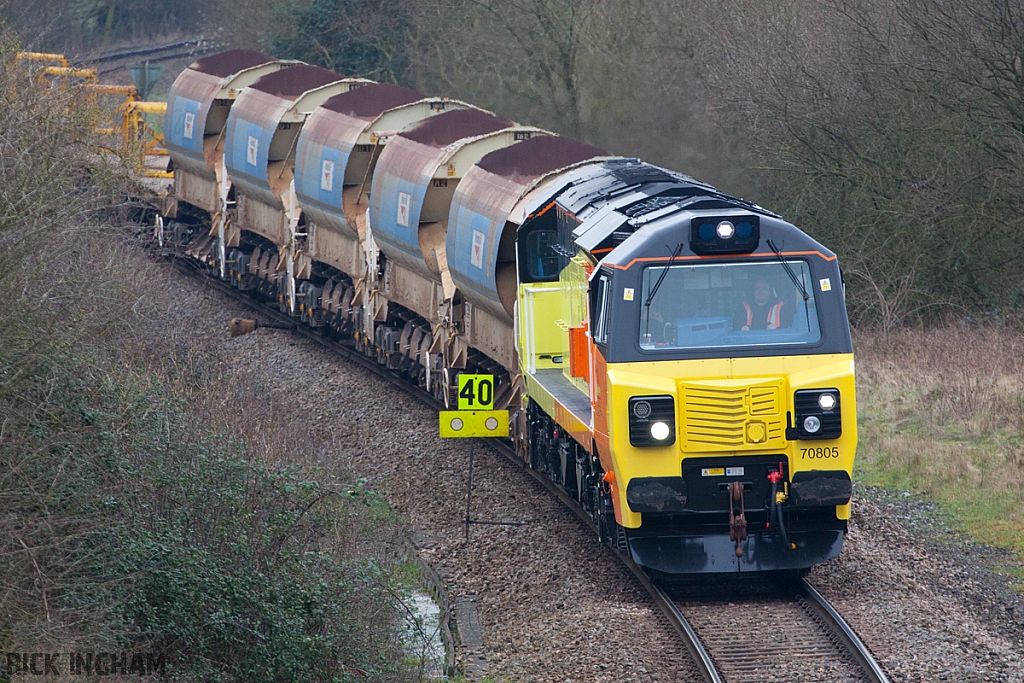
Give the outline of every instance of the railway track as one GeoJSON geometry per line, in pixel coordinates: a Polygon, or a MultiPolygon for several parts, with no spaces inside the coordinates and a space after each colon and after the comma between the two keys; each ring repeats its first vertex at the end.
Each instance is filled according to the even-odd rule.
{"type": "MultiPolygon", "coordinates": [[[[756,683],[772,681],[812,680],[842,682],[888,683],[888,678],[848,624],[805,579],[758,579],[730,577],[687,588],[658,586],[625,553],[615,553],[640,582],[688,650],[697,673],[708,683],[756,683]]],[[[445,408],[433,395],[403,379],[360,352],[296,322],[294,318],[248,296],[209,274],[201,264],[166,253],[180,272],[203,280],[207,285],[259,311],[261,320],[292,326],[293,330],[368,370],[412,396],[439,410],[445,408]]],[[[479,443],[496,451],[526,472],[571,510],[597,535],[597,525],[578,503],[542,473],[527,466],[510,444],[498,439],[480,439],[479,443]]]]}
{"type": "Polygon", "coordinates": [[[702,673],[708,682],[757,683],[771,681],[814,680],[821,681],[887,683],[888,679],[861,641],[834,609],[805,579],[764,581],[745,579],[716,581],[685,591],[655,587],[677,614],[676,618],[686,623],[704,651],[706,667],[702,673]]]}
{"type": "Polygon", "coordinates": [[[99,76],[111,73],[132,64],[143,62],[158,63],[186,57],[196,58],[224,48],[220,45],[206,38],[199,37],[158,46],[151,46],[110,52],[89,57],[77,58],[73,61],[97,67],[99,76]]]}

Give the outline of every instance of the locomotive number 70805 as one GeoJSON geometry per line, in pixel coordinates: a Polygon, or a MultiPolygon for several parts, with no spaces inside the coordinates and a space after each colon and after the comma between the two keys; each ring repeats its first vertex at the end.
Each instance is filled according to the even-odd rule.
{"type": "Polygon", "coordinates": [[[814,459],[835,458],[839,458],[839,451],[838,447],[812,447],[808,448],[801,448],[802,459],[814,459]]]}

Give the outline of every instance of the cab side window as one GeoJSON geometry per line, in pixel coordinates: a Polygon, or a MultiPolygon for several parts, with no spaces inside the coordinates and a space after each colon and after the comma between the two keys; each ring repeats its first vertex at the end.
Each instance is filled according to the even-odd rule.
{"type": "Polygon", "coordinates": [[[591,311],[591,326],[594,342],[600,344],[608,344],[608,308],[611,287],[608,275],[600,274],[592,286],[591,311]]]}
{"type": "Polygon", "coordinates": [[[536,230],[529,233],[526,238],[525,261],[526,270],[530,281],[550,281],[557,280],[561,267],[561,258],[552,248],[557,242],[557,232],[553,230],[536,230]]]}

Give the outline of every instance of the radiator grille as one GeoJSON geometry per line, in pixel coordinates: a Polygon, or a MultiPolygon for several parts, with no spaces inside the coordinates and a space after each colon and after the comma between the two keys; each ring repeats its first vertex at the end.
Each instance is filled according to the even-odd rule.
{"type": "Polygon", "coordinates": [[[784,416],[781,410],[782,381],[768,385],[731,387],[691,384],[682,384],[681,389],[683,425],[681,447],[686,452],[714,452],[782,447],[784,439],[784,416]]]}
{"type": "Polygon", "coordinates": [[[779,415],[779,391],[777,387],[754,387],[749,390],[749,398],[750,414],[755,416],[770,415],[779,415]]]}

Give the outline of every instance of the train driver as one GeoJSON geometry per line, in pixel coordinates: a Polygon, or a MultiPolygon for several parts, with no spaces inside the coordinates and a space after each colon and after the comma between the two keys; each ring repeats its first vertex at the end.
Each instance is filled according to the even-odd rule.
{"type": "Polygon", "coordinates": [[[732,329],[745,331],[750,330],[772,330],[792,326],[793,312],[792,306],[788,306],[776,293],[770,282],[765,277],[758,277],[754,282],[751,295],[747,296],[737,308],[732,317],[732,329]]]}

